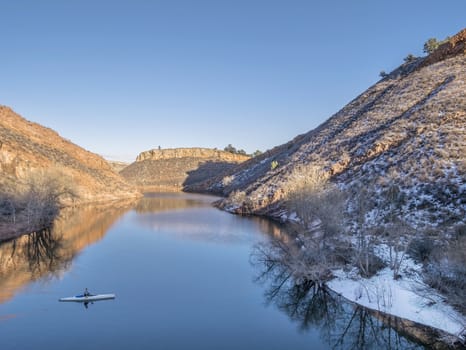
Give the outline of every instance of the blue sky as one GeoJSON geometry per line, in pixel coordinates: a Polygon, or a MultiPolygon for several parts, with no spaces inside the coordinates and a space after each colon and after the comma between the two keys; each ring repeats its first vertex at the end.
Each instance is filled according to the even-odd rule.
{"type": "Polygon", "coordinates": [[[285,0],[130,0],[124,1],[52,0],[0,0],[0,40],[0,103],[11,107],[25,118],[56,130],[64,137],[89,150],[111,158],[133,159],[139,152],[158,147],[223,147],[230,143],[249,152],[272,148],[316,127],[379,79],[379,72],[395,69],[408,54],[422,55],[423,43],[430,37],[442,38],[454,34],[466,26],[466,1],[368,0],[315,1],[285,0]]]}

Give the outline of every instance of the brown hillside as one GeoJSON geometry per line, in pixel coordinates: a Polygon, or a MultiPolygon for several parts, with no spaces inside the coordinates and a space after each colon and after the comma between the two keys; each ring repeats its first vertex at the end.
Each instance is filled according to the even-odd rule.
{"type": "Polygon", "coordinates": [[[122,170],[129,165],[129,163],[120,161],[115,161],[107,160],[108,163],[112,169],[114,171],[118,173],[122,170]]]}
{"type": "Polygon", "coordinates": [[[106,161],[102,157],[85,150],[60,136],[55,131],[24,119],[9,108],[4,106],[0,106],[0,184],[3,192],[16,193],[24,184],[25,180],[31,173],[42,170],[53,171],[69,181],[72,182],[78,196],[77,201],[79,203],[109,200],[125,197],[132,197],[140,195],[133,187],[127,184],[123,178],[113,171],[106,161]]]}
{"type": "Polygon", "coordinates": [[[156,191],[181,191],[185,188],[207,180],[219,175],[223,174],[234,167],[239,163],[249,159],[248,156],[210,149],[202,148],[178,148],[174,149],[152,150],[143,152],[137,157],[137,161],[133,163],[121,171],[120,174],[131,183],[135,185],[145,192],[156,191]]]}

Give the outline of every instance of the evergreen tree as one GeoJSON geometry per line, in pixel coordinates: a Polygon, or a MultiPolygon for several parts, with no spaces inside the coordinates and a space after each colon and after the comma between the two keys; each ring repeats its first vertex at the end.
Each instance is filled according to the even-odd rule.
{"type": "Polygon", "coordinates": [[[252,157],[256,157],[262,154],[263,153],[259,150],[256,150],[252,155],[252,157]]]}
{"type": "Polygon", "coordinates": [[[383,69],[379,74],[380,77],[382,78],[386,78],[388,75],[383,69]]]}
{"type": "Polygon", "coordinates": [[[233,144],[227,144],[229,145],[225,147],[224,150],[224,151],[232,153],[235,153],[233,154],[237,153],[237,149],[233,146],[231,145],[233,144]]]}
{"type": "Polygon", "coordinates": [[[430,38],[425,42],[423,50],[426,54],[429,54],[436,50],[440,44],[440,42],[435,38],[430,38]]]}

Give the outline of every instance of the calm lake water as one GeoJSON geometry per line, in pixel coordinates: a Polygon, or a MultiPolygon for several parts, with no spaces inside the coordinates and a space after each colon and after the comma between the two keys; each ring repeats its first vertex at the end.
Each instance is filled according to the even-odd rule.
{"type": "Polygon", "coordinates": [[[121,202],[110,205],[63,211],[52,231],[26,236],[0,246],[0,345],[1,349],[221,349],[329,349],[333,348],[402,349],[422,348],[373,317],[364,309],[356,308],[309,284],[293,285],[284,266],[267,269],[250,256],[257,256],[257,244],[266,245],[271,238],[285,235],[278,226],[266,220],[234,216],[211,207],[214,197],[182,194],[152,194],[135,203],[121,202]],[[86,286],[93,293],[116,293],[116,299],[88,304],[58,302],[58,298],[80,294],[86,286]]]}

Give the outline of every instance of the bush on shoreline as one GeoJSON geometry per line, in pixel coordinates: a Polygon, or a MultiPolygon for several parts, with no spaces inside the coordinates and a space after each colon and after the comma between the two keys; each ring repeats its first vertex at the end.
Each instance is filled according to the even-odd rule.
{"type": "Polygon", "coordinates": [[[0,222],[2,230],[11,233],[20,234],[30,232],[48,227],[56,217],[64,202],[69,202],[74,200],[77,196],[75,189],[70,180],[62,175],[59,171],[53,170],[47,170],[45,171],[36,171],[29,173],[22,184],[17,186],[15,192],[8,192],[4,191],[0,192],[0,222]]]}

